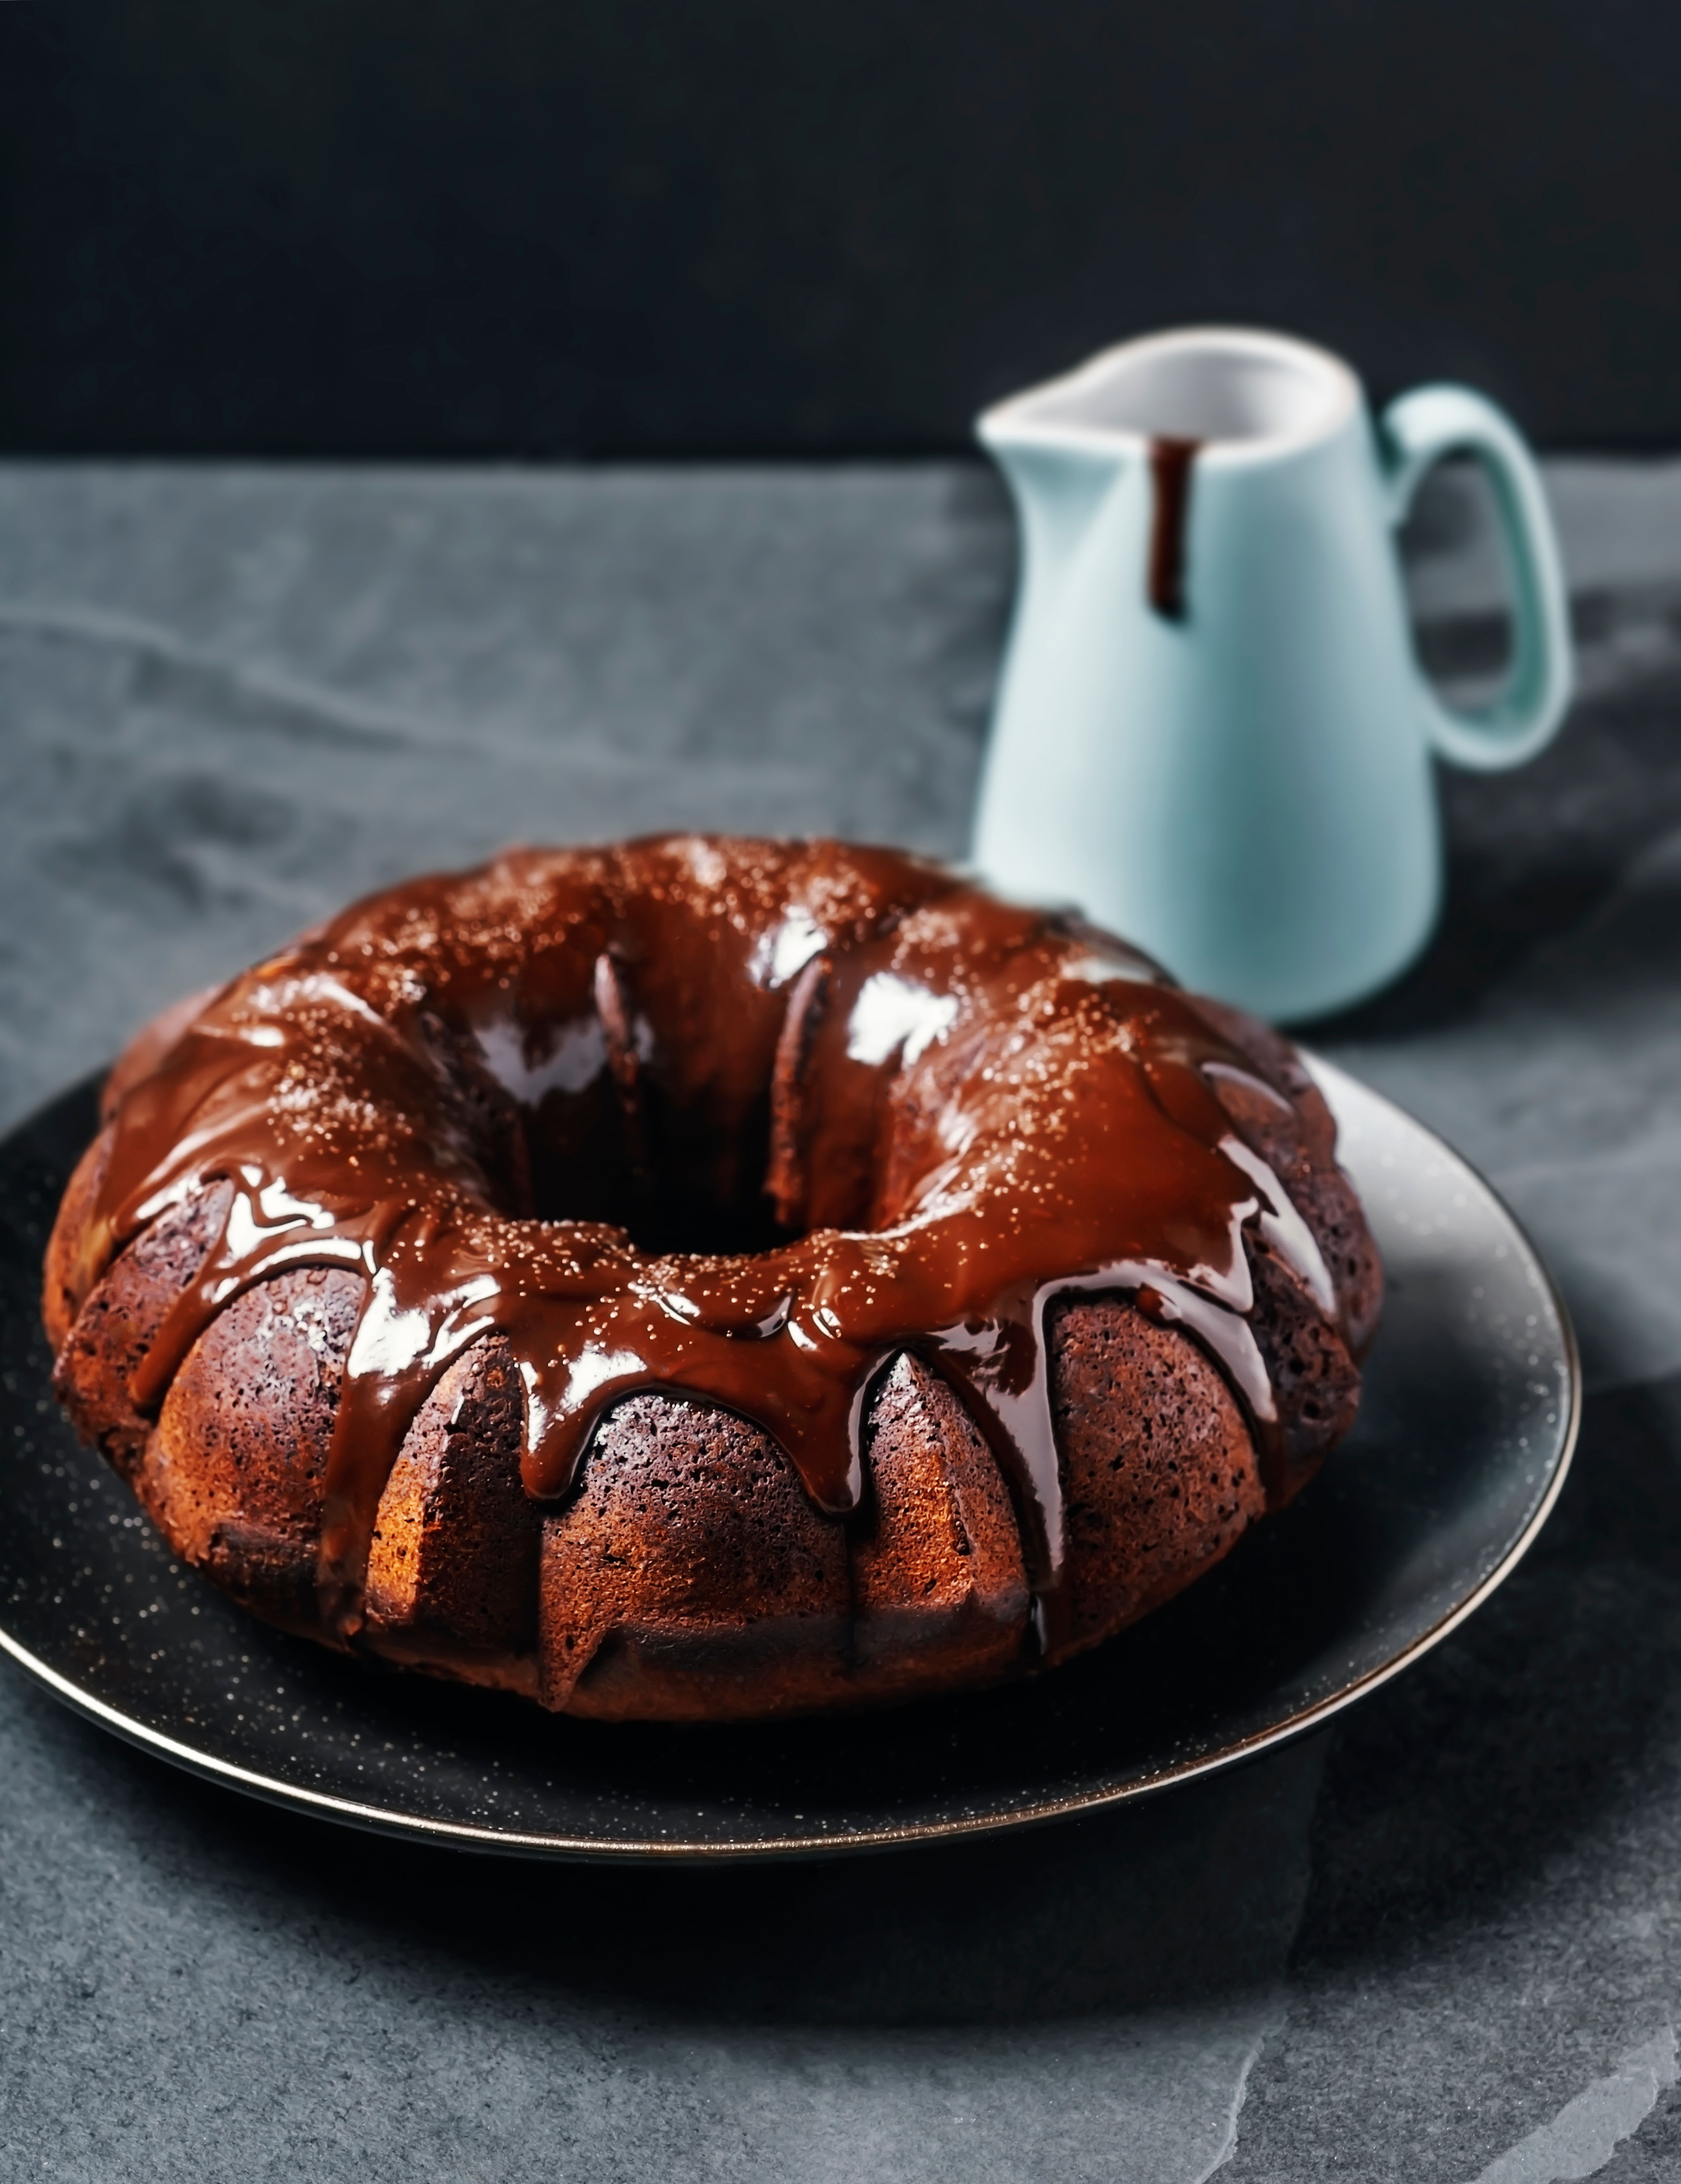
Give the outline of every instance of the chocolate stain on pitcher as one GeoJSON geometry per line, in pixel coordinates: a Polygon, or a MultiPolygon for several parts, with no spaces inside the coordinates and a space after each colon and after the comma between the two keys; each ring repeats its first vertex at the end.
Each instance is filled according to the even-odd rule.
{"type": "Polygon", "coordinates": [[[1161,435],[1152,437],[1149,450],[1153,489],[1153,513],[1147,580],[1147,595],[1151,610],[1167,621],[1182,621],[1186,618],[1185,570],[1187,534],[1193,467],[1204,442],[1198,438],[1161,435]]]}

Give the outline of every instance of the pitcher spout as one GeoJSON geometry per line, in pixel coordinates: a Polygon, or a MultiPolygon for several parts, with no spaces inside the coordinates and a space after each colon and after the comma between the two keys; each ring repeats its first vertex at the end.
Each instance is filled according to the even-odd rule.
{"type": "Polygon", "coordinates": [[[1021,528],[1024,572],[1033,584],[1055,583],[1068,566],[1121,476],[1138,461],[1141,451],[1136,443],[1125,436],[1064,430],[1035,415],[1035,398],[1028,396],[999,404],[977,421],[977,436],[999,466],[1012,496],[1021,528]]]}

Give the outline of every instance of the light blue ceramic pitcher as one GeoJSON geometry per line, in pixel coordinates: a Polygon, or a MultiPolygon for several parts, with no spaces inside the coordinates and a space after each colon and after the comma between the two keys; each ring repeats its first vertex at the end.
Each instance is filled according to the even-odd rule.
{"type": "Polygon", "coordinates": [[[1555,539],[1533,461],[1508,419],[1475,392],[1442,385],[1403,395],[1374,424],[1353,373],[1328,353],[1272,334],[1213,327],[1134,341],[987,413],[977,429],[1010,483],[1023,532],[1021,582],[981,794],[973,855],[989,880],[1017,898],[1071,902],[1157,956],[1183,983],[1278,1020],[1306,1018],[1361,999],[1402,969],[1428,939],[1439,907],[1442,850],[1430,755],[1483,771],[1521,764],[1553,736],[1571,694],[1569,627],[1555,539]],[[1495,488],[1514,582],[1514,653],[1504,694],[1483,711],[1450,710],[1421,675],[1412,647],[1394,534],[1427,467],[1459,449],[1481,460],[1495,488]]]}

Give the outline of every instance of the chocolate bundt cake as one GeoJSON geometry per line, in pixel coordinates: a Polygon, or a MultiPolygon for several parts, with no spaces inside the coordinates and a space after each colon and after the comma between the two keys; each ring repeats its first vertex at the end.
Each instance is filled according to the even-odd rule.
{"type": "Polygon", "coordinates": [[[984,1682],[1065,1659],[1175,1595],[1300,1487],[1352,1421],[1382,1276],[1322,1098],[1291,1049],[1257,1023],[1180,992],[1126,946],[1074,921],[1007,905],[931,862],[835,844],[670,838],[598,850],[509,853],[481,870],[382,892],[142,1034],[112,1074],[103,1128],[69,1186],[47,1254],[45,1309],[60,1398],[180,1555],[264,1618],[313,1638],[605,1719],[721,1719],[852,1705],[984,1682]]]}

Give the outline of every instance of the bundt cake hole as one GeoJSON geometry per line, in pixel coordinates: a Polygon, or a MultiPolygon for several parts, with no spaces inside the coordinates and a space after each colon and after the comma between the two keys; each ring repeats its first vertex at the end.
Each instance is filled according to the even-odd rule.
{"type": "MultiPolygon", "coordinates": [[[[550,1084],[533,1105],[494,1085],[495,1098],[471,1085],[468,1117],[485,1128],[489,1148],[484,1164],[497,1209],[513,1217],[600,1222],[624,1229],[639,1249],[653,1255],[738,1256],[762,1252],[796,1241],[807,1232],[799,1114],[799,1083],[809,1056],[809,1029],[780,1039],[764,1082],[741,1117],[725,1121],[703,1106],[678,1106],[661,1072],[641,1061],[619,1020],[627,1005],[621,998],[607,1004],[603,1028],[612,1066],[576,1091],[550,1084]]],[[[801,1028],[822,996],[821,979],[805,976],[790,1006],[788,1022],[801,1028]]],[[[868,1209],[860,1204],[848,1225],[860,1225],[868,1209]]],[[[489,1075],[481,1058],[476,1073],[489,1075]]]]}
{"type": "Polygon", "coordinates": [[[832,967],[821,954],[799,967],[779,1002],[780,1027],[762,1053],[757,1084],[710,1085],[705,1061],[719,1031],[702,1004],[667,1050],[657,1051],[637,1007],[637,969],[608,950],[595,958],[587,1012],[551,1021],[526,1019],[509,1004],[465,1027],[430,1011],[421,1023],[437,1067],[454,1089],[495,1206],[511,1217],[603,1223],[621,1228],[649,1255],[748,1256],[791,1244],[816,1227],[865,1227],[877,1178],[867,1154],[858,1174],[838,1178],[830,1162],[821,1178],[821,1220],[809,1219],[805,1141],[814,1049],[832,999],[832,967]],[[685,1043],[701,1051],[703,1067],[693,1072],[685,1043]]]}

